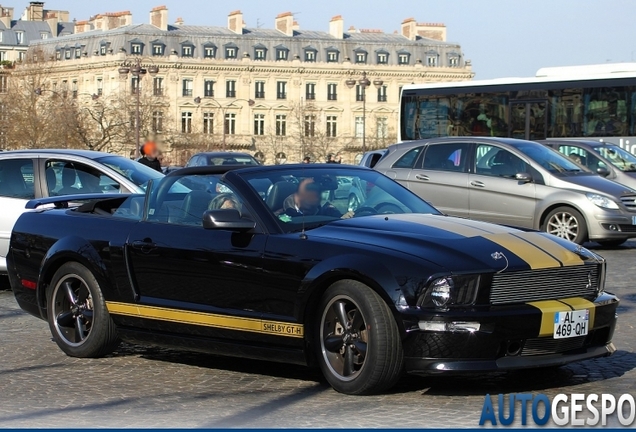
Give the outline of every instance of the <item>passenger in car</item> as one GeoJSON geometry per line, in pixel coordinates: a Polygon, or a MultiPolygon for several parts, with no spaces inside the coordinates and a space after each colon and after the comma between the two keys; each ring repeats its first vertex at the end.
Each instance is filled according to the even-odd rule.
{"type": "Polygon", "coordinates": [[[288,196],[283,203],[283,208],[277,211],[275,215],[285,214],[292,217],[305,215],[308,216],[316,215],[329,216],[337,218],[349,218],[353,216],[353,212],[349,212],[343,215],[329,201],[321,206],[321,188],[313,178],[306,178],[300,182],[297,192],[288,196]]]}
{"type": "Polygon", "coordinates": [[[210,210],[235,209],[241,212],[242,208],[241,204],[234,194],[230,193],[224,193],[216,196],[210,203],[208,209],[210,210]]]}

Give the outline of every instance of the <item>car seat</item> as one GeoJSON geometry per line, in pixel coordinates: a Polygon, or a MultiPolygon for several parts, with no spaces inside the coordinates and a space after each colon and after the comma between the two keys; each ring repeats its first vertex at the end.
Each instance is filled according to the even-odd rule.
{"type": "Polygon", "coordinates": [[[55,196],[56,194],[55,190],[57,186],[57,179],[55,171],[52,167],[49,167],[45,169],[45,173],[48,193],[50,197],[55,196]]]}
{"type": "Polygon", "coordinates": [[[266,202],[270,209],[275,212],[282,209],[285,199],[296,192],[298,187],[298,184],[293,183],[285,181],[279,181],[274,184],[271,189],[267,197],[266,202]]]}
{"type": "Polygon", "coordinates": [[[63,168],[62,173],[62,188],[58,191],[57,195],[72,195],[77,194],[80,192],[78,188],[73,187],[77,180],[77,174],[73,164],[71,163],[66,163],[63,168]]]}

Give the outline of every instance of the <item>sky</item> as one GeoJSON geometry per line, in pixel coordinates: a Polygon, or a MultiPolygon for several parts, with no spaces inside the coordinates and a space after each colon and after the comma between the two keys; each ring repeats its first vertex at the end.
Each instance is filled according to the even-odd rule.
{"type": "MultiPolygon", "coordinates": [[[[169,8],[169,22],[173,23],[177,17],[183,17],[185,24],[200,25],[227,26],[227,13],[240,8],[248,27],[260,26],[273,28],[276,15],[283,12],[292,11],[301,28],[328,31],[329,21],[335,15],[343,15],[346,30],[352,25],[358,28],[377,28],[389,33],[399,29],[403,20],[413,16],[418,22],[442,22],[446,24],[449,42],[459,43],[466,58],[472,61],[476,79],[523,76],[533,76],[540,67],[594,64],[636,61],[636,0],[365,0],[323,0],[317,1],[295,0],[234,0],[227,2],[216,0],[110,0],[106,2],[69,0],[50,0],[45,2],[45,9],[69,10],[72,18],[85,19],[98,13],[131,10],[134,23],[148,23],[150,8],[164,4],[169,8]]],[[[3,4],[14,6],[16,18],[20,15],[29,2],[5,0],[3,4]]]]}

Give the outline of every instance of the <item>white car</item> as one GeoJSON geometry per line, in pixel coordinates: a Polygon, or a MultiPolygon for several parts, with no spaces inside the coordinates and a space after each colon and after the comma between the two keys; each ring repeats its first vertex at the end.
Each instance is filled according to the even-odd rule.
{"type": "Polygon", "coordinates": [[[145,186],[149,180],[163,177],[163,174],[136,162],[120,156],[99,152],[67,149],[63,150],[29,150],[1,152],[0,157],[0,221],[0,274],[6,274],[7,270],[6,258],[12,229],[19,216],[24,212],[27,201],[36,198],[65,195],[104,193],[143,193],[145,186]]]}

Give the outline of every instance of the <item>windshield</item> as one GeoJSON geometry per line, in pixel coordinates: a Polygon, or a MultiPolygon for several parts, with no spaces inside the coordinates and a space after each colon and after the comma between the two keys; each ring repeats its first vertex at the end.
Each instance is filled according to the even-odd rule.
{"type": "Polygon", "coordinates": [[[229,156],[223,156],[219,157],[215,156],[208,157],[208,165],[212,166],[227,165],[251,165],[255,166],[260,164],[254,158],[248,155],[233,155],[229,156]]]}
{"type": "Polygon", "coordinates": [[[149,180],[163,178],[163,174],[153,169],[134,161],[118,156],[107,156],[102,158],[96,159],[96,161],[112,169],[129,180],[142,189],[145,190],[149,180]]]}
{"type": "Polygon", "coordinates": [[[613,145],[604,145],[602,146],[594,147],[594,151],[596,152],[612,163],[616,167],[620,170],[626,172],[631,172],[636,171],[636,156],[635,156],[621,148],[613,145]]]}
{"type": "Polygon", "coordinates": [[[311,229],[341,219],[364,217],[375,215],[404,214],[408,213],[439,214],[437,210],[399,184],[375,171],[340,167],[338,168],[312,169],[292,168],[266,172],[240,174],[261,197],[269,210],[275,215],[281,227],[287,232],[311,229]]]}
{"type": "Polygon", "coordinates": [[[589,173],[590,171],[583,167],[575,163],[554,149],[542,145],[528,142],[527,144],[515,144],[515,148],[536,162],[551,173],[589,173]]]}

